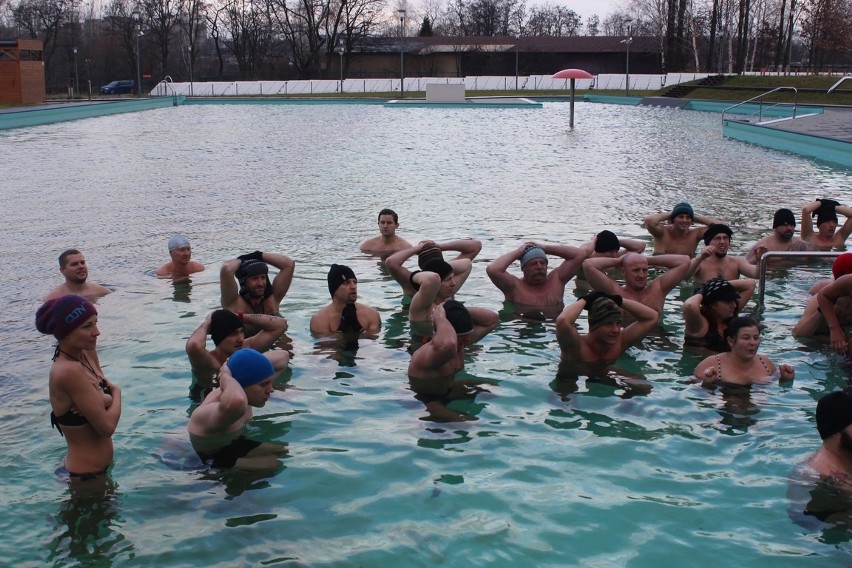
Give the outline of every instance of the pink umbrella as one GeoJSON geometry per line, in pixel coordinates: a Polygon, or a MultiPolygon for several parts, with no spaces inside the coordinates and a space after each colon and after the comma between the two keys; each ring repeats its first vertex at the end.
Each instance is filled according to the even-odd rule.
{"type": "Polygon", "coordinates": [[[560,79],[570,79],[570,87],[571,91],[570,100],[570,111],[569,126],[573,130],[574,116],[575,80],[578,79],[591,79],[594,77],[589,73],[580,69],[564,69],[552,75],[553,78],[560,79]]]}

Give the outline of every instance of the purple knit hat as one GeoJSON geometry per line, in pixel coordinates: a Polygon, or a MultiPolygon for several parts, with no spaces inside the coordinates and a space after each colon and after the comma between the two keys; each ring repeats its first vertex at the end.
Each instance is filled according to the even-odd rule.
{"type": "Polygon", "coordinates": [[[84,297],[70,294],[46,301],[38,310],[36,316],[36,327],[39,332],[53,335],[59,340],[63,339],[93,316],[97,315],[97,311],[92,303],[84,297]]]}

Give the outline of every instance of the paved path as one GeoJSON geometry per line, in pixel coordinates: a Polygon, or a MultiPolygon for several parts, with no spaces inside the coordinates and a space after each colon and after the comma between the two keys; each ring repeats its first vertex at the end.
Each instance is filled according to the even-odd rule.
{"type": "MultiPolygon", "coordinates": [[[[778,122],[764,125],[769,128],[822,137],[852,143],[852,108],[840,107],[825,107],[822,114],[778,122]]],[[[800,109],[800,112],[807,112],[807,109],[800,109]]]]}

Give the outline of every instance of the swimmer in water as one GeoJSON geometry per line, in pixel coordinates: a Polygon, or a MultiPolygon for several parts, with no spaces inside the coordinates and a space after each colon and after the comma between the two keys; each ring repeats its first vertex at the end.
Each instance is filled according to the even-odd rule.
{"type": "MultiPolygon", "coordinates": [[[[422,324],[429,325],[433,320],[433,312],[435,308],[450,299],[455,299],[455,295],[467,279],[472,269],[471,259],[480,251],[481,243],[475,240],[463,240],[440,244],[429,241],[423,241],[416,246],[396,253],[387,259],[386,264],[394,278],[399,282],[406,281],[414,291],[409,307],[409,321],[418,327],[422,324]],[[418,264],[422,270],[410,271],[402,264],[410,257],[418,253],[418,264]],[[443,259],[442,251],[457,250],[461,252],[458,257],[448,262],[443,259]]],[[[473,307],[466,307],[473,321],[477,338],[481,337],[495,328],[499,322],[499,316],[494,312],[485,308],[473,307]]]]}
{"type": "Polygon", "coordinates": [[[155,273],[158,277],[165,278],[171,278],[175,283],[188,281],[190,275],[205,270],[204,265],[191,259],[192,253],[189,241],[183,235],[175,235],[169,239],[167,244],[169,253],[171,260],[156,269],[155,273]]]}
{"type": "Polygon", "coordinates": [[[694,374],[697,380],[705,384],[748,386],[755,384],[765,384],[777,379],[784,381],[793,381],[795,373],[791,365],[783,364],[777,367],[770,359],[757,353],[760,343],[760,330],[758,324],[748,317],[741,316],[734,318],[728,322],[725,332],[725,336],[728,346],[728,351],[706,357],[695,369],[694,374]]]}
{"type": "Polygon", "coordinates": [[[65,439],[68,450],[65,459],[65,467],[73,477],[91,478],[105,473],[112,462],[114,453],[112,437],[120,419],[122,407],[121,389],[106,378],[101,368],[96,349],[99,334],[96,309],[87,299],[76,295],[67,295],[45,302],[36,313],[36,327],[41,333],[53,335],[58,341],[49,376],[49,393],[51,408],[51,423],[65,439]]]}
{"type": "Polygon", "coordinates": [[[768,235],[753,245],[746,257],[747,261],[752,264],[757,264],[762,256],[769,251],[814,251],[819,250],[816,246],[799,238],[794,236],[796,224],[795,216],[789,209],[781,208],[775,212],[773,220],[773,232],[768,235]]]}
{"type": "Polygon", "coordinates": [[[609,294],[615,294],[634,300],[652,308],[660,314],[662,313],[666,296],[688,275],[691,260],[685,255],[660,255],[647,257],[633,252],[617,258],[595,258],[587,260],[582,264],[590,287],[595,290],[609,294]],[[607,270],[620,267],[626,284],[621,285],[607,275],[607,270]],[[668,269],[649,282],[648,278],[649,266],[660,266],[668,269]]]}
{"type": "MultiPolygon", "coordinates": [[[[404,296],[408,298],[413,297],[417,289],[411,276],[419,271],[409,271],[404,265],[407,260],[416,255],[419,269],[423,271],[427,271],[426,264],[439,260],[447,264],[452,268],[454,284],[454,293],[460,289],[469,276],[472,269],[472,262],[481,250],[482,245],[480,241],[473,239],[460,239],[439,243],[429,240],[421,241],[416,245],[398,251],[386,259],[385,264],[392,277],[402,286],[404,296]],[[449,260],[445,259],[444,252],[458,252],[454,259],[449,260]]],[[[428,322],[429,318],[427,313],[424,319],[428,322]]]]}
{"type": "Polygon", "coordinates": [[[399,225],[397,213],[390,209],[382,209],[378,215],[378,224],[380,235],[366,240],[360,245],[360,251],[364,253],[379,255],[389,255],[412,246],[409,242],[396,234],[399,225]]]}
{"type": "Polygon", "coordinates": [[[713,278],[721,278],[733,282],[743,276],[754,279],[758,277],[758,268],[747,261],[745,257],[729,255],[733,232],[727,225],[719,224],[713,224],[708,227],[703,238],[706,247],[690,262],[690,274],[694,276],[695,282],[698,286],[713,278]]]}
{"type": "Polygon", "coordinates": [[[742,279],[731,282],[715,277],[705,282],[697,293],[683,303],[686,343],[704,347],[717,352],[727,351],[729,347],[725,337],[725,332],[729,321],[738,315],[741,308],[742,294],[746,293],[750,297],[756,283],[750,279],[742,279]]]}
{"type": "MultiPolygon", "coordinates": [[[[185,347],[191,366],[197,389],[203,395],[215,386],[217,372],[231,355],[243,348],[249,348],[266,352],[287,329],[287,321],[282,317],[259,314],[239,314],[226,310],[216,310],[209,313],[203,322],[190,336],[185,347]],[[249,338],[245,338],[245,326],[248,322],[262,331],[249,338]],[[210,335],[214,345],[212,350],[207,350],[207,339],[210,335]]],[[[267,352],[267,356],[278,373],[288,366],[290,355],[288,351],[280,349],[267,352]]]]}
{"type": "Polygon", "coordinates": [[[671,212],[666,212],[650,214],[645,217],[643,224],[654,239],[654,254],[675,254],[693,256],[699,241],[703,236],[709,225],[723,222],[715,218],[704,216],[695,216],[692,206],[684,201],[675,205],[671,212]],[[693,227],[697,223],[704,226],[693,227]]]}
{"type": "Polygon", "coordinates": [[[51,290],[42,300],[46,301],[70,294],[82,296],[90,300],[110,294],[111,290],[99,284],[87,281],[88,275],[88,266],[82,253],[76,249],[69,249],[60,254],[59,259],[60,272],[65,279],[64,283],[51,290]]]}
{"type": "Polygon", "coordinates": [[[794,337],[808,337],[828,335],[832,348],[838,351],[849,351],[849,342],[844,328],[852,323],[852,253],[844,253],[835,259],[832,268],[833,280],[820,281],[811,288],[812,297],[807,304],[802,316],[794,327],[792,332],[794,337]]]}
{"type": "Polygon", "coordinates": [[[470,313],[461,303],[453,300],[448,300],[432,309],[432,322],[434,329],[432,338],[413,353],[408,369],[409,384],[417,399],[424,403],[432,419],[440,421],[454,421],[475,420],[475,418],[448,408],[447,405],[451,400],[474,393],[478,381],[456,381],[455,376],[464,366],[465,347],[473,343],[485,334],[481,330],[477,331],[470,313]]]}
{"type": "Polygon", "coordinates": [[[842,205],[834,200],[821,198],[805,205],[802,211],[801,234],[802,239],[813,244],[823,251],[838,250],[843,250],[847,239],[852,232],[852,207],[842,205]],[[846,218],[844,224],[838,229],[838,213],[846,218]],[[812,217],[816,218],[817,232],[814,231],[812,217]]]}
{"type": "Polygon", "coordinates": [[[593,292],[566,307],[556,320],[556,335],[561,351],[562,361],[572,361],[580,363],[613,362],[632,345],[642,340],[657,323],[658,313],[650,307],[636,301],[616,295],[609,295],[599,292],[593,292]],[[575,326],[576,321],[584,309],[588,311],[589,332],[582,335],[575,326]],[[622,309],[632,316],[635,321],[622,328],[622,309]]]}
{"type": "Polygon", "coordinates": [[[338,333],[366,333],[372,335],[378,334],[381,326],[381,319],[378,311],[370,306],[357,302],[358,294],[358,284],[356,276],[350,267],[336,264],[332,264],[327,276],[329,292],[332,298],[331,303],[320,310],[311,318],[310,325],[311,333],[315,336],[333,336],[338,333]]]}
{"type": "Polygon", "coordinates": [[[221,306],[234,312],[280,315],[280,305],[292,282],[296,263],[292,258],[279,254],[255,251],[225,262],[222,266],[220,272],[221,306]],[[280,270],[270,283],[268,264],[280,270]]]}
{"type": "Polygon", "coordinates": [[[287,450],[282,445],[263,443],[243,436],[244,427],[253,417],[252,408],[263,408],[274,390],[272,384],[276,371],[268,358],[254,349],[244,348],[234,353],[218,372],[219,384],[192,413],[187,427],[193,447],[203,462],[217,468],[235,468],[262,471],[274,470],[279,466],[278,457],[287,450]]]}

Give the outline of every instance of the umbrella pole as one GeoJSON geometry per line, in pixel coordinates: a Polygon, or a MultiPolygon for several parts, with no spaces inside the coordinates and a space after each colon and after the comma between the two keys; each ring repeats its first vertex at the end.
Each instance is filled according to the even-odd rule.
{"type": "Polygon", "coordinates": [[[572,131],[574,127],[574,109],[575,87],[575,80],[573,77],[570,81],[570,92],[571,90],[570,99],[570,105],[569,126],[572,131]]]}

